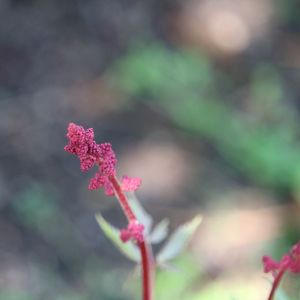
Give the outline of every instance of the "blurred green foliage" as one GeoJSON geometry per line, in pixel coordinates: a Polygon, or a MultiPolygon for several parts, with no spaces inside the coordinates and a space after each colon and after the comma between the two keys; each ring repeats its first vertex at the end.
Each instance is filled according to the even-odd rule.
{"type": "Polygon", "coordinates": [[[33,183],[19,194],[13,204],[16,214],[19,218],[19,220],[24,226],[40,235],[47,243],[55,248],[59,255],[61,257],[72,266],[72,262],[80,260],[81,256],[85,251],[80,239],[78,232],[74,231],[74,227],[72,222],[64,211],[62,211],[57,201],[57,197],[55,188],[51,186],[44,186],[36,183],[33,183]],[[73,249],[77,249],[79,251],[73,251],[73,249]]]}
{"type": "Polygon", "coordinates": [[[26,258],[26,267],[30,273],[28,285],[35,286],[27,293],[23,293],[9,288],[0,292],[0,300],[29,300],[50,299],[66,300],[101,299],[114,300],[129,299],[129,295],[124,291],[115,288],[116,282],[121,286],[128,273],[123,268],[110,270],[103,260],[95,255],[89,255],[73,222],[58,204],[56,190],[52,186],[33,183],[20,192],[13,204],[13,208],[20,224],[45,243],[47,251],[41,256],[28,252],[26,258]],[[72,281],[68,276],[74,277],[70,274],[76,274],[76,276],[72,281]]]}
{"type": "Polygon", "coordinates": [[[293,192],[298,192],[300,179],[300,144],[298,139],[299,131],[295,109],[285,98],[287,97],[281,73],[272,65],[258,62],[252,69],[249,80],[245,85],[244,99],[237,103],[232,101],[234,97],[234,90],[230,91],[230,82],[234,82],[234,77],[213,67],[206,56],[189,52],[171,50],[156,43],[145,46],[139,46],[131,51],[117,63],[113,69],[114,82],[124,91],[128,98],[146,101],[150,104],[155,103],[177,125],[187,131],[209,140],[224,158],[243,174],[255,182],[264,185],[293,192]],[[219,82],[226,78],[228,93],[224,95],[219,82]]]}
{"type": "Polygon", "coordinates": [[[0,294],[0,300],[32,300],[34,299],[30,296],[21,292],[13,291],[1,291],[0,294]]]}
{"type": "Polygon", "coordinates": [[[155,299],[167,300],[184,299],[189,299],[189,293],[196,281],[199,277],[201,271],[200,271],[198,266],[191,257],[187,255],[183,255],[178,259],[174,262],[175,270],[168,271],[163,269],[158,271],[156,280],[155,285],[155,299]]]}

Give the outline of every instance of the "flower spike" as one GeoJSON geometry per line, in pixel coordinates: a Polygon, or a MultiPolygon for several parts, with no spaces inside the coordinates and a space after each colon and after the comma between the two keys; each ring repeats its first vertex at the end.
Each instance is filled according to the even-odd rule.
{"type": "Polygon", "coordinates": [[[92,128],[86,130],[80,126],[70,122],[67,133],[68,143],[65,147],[65,151],[75,155],[79,158],[81,171],[86,171],[97,165],[98,169],[95,175],[90,181],[88,188],[92,190],[100,188],[104,188],[105,194],[110,196],[115,195],[118,200],[125,215],[128,221],[128,226],[120,231],[120,239],[124,242],[131,240],[135,241],[140,251],[141,259],[143,290],[143,300],[152,300],[153,296],[152,289],[154,266],[151,247],[144,238],[144,225],[139,223],[135,214],[124,192],[136,190],[141,184],[141,179],[137,178],[131,178],[127,176],[123,176],[121,184],[116,176],[116,156],[110,143],[97,144],[94,139],[94,132],[92,128]]]}

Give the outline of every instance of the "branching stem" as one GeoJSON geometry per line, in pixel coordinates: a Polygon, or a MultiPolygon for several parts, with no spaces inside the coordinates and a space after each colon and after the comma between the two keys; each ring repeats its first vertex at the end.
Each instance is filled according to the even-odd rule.
{"type": "MultiPolygon", "coordinates": [[[[142,242],[140,242],[137,244],[139,248],[141,257],[141,262],[143,289],[143,300],[153,300],[153,291],[154,269],[154,262],[151,245],[147,243],[145,237],[144,237],[142,242]]],[[[109,179],[114,189],[116,196],[118,199],[125,215],[129,222],[134,221],[138,221],[133,211],[130,206],[130,205],[126,196],[122,190],[120,184],[115,176],[109,176],[109,179]]]]}

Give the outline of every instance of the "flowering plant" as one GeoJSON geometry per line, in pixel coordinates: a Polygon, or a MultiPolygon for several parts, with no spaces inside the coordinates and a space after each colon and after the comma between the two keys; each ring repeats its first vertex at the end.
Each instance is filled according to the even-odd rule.
{"type": "Polygon", "coordinates": [[[152,218],[145,212],[132,192],[138,189],[141,184],[141,179],[125,176],[119,181],[116,175],[116,167],[117,159],[110,143],[97,144],[94,139],[94,132],[92,128],[86,130],[80,126],[70,122],[67,133],[68,143],[65,147],[65,151],[75,155],[79,158],[81,171],[85,172],[95,166],[97,167],[97,172],[90,181],[88,188],[92,190],[103,188],[107,196],[115,196],[118,200],[128,222],[127,226],[119,231],[105,220],[101,214],[97,214],[96,218],[100,226],[106,235],[120,250],[125,255],[129,258],[141,264],[143,288],[143,300],[153,300],[153,292],[154,270],[156,266],[162,264],[178,255],[187,243],[201,221],[201,216],[196,217],[191,221],[177,228],[158,254],[154,260],[151,244],[160,242],[167,236],[168,230],[168,221],[163,219],[151,232],[152,224],[152,218]]]}
{"type": "MultiPolygon", "coordinates": [[[[168,220],[162,220],[152,231],[152,218],[142,207],[133,193],[136,190],[141,186],[141,179],[136,177],[123,176],[120,182],[116,175],[116,167],[117,159],[110,143],[97,144],[94,139],[94,132],[92,128],[86,130],[81,126],[70,122],[67,133],[68,143],[65,147],[65,151],[75,155],[79,158],[81,171],[85,172],[95,166],[97,167],[97,171],[92,179],[90,179],[88,189],[93,190],[103,188],[107,196],[115,196],[118,200],[128,222],[127,226],[120,230],[117,229],[104,219],[100,213],[96,214],[96,218],[100,226],[106,235],[119,249],[125,256],[134,261],[141,264],[143,288],[143,300],[153,300],[153,294],[154,271],[156,266],[164,264],[178,255],[187,243],[201,221],[201,217],[199,216],[179,227],[175,231],[154,259],[151,244],[160,242],[166,238],[168,231],[168,220]]],[[[294,245],[289,253],[284,255],[278,263],[269,256],[263,256],[264,273],[272,272],[274,279],[268,300],[272,300],[285,272],[300,273],[300,242],[294,245]]]]}

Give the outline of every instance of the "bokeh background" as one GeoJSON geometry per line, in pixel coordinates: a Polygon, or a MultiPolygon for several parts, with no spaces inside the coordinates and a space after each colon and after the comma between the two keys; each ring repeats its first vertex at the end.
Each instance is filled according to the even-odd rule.
{"type": "MultiPolygon", "coordinates": [[[[93,217],[99,211],[116,226],[123,227],[125,220],[115,200],[104,196],[102,191],[92,192],[87,190],[88,181],[93,173],[81,174],[77,159],[64,152],[66,128],[70,121],[94,128],[98,142],[111,141],[118,156],[118,173],[142,177],[143,185],[136,195],[156,222],[165,217],[170,219],[171,229],[201,213],[204,219],[185,253],[172,264],[177,271],[160,271],[157,280],[157,300],[265,299],[270,288],[270,277],[262,273],[261,256],[267,253],[278,258],[299,240],[300,158],[299,98],[300,94],[300,2],[295,0],[8,0],[0,0],[0,289],[0,300],[92,300],[96,299],[113,300],[139,299],[138,276],[132,274],[134,265],[123,258],[105,237],[93,217]]],[[[298,276],[287,276],[280,299],[297,299],[300,293],[298,276]]]]}

